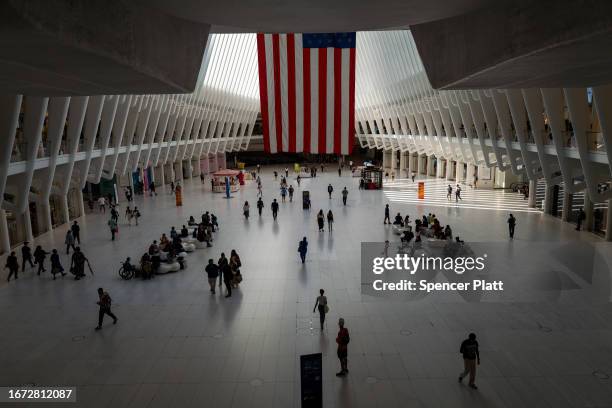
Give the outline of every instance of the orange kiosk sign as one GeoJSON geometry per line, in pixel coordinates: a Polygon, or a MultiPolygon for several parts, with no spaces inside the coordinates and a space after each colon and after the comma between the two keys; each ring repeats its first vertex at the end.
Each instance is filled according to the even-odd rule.
{"type": "Polygon", "coordinates": [[[182,206],[182,188],[179,186],[177,186],[175,190],[175,198],[176,206],[182,206]]]}
{"type": "Polygon", "coordinates": [[[418,185],[418,199],[424,199],[425,189],[425,187],[424,182],[419,182],[418,185]]]}

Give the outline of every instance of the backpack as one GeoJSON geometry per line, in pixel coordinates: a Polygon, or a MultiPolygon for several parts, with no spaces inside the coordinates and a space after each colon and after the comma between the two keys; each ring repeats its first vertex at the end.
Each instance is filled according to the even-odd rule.
{"type": "Polygon", "coordinates": [[[344,346],[348,345],[350,341],[350,337],[348,331],[349,330],[346,330],[344,335],[341,337],[341,341],[344,346]]]}

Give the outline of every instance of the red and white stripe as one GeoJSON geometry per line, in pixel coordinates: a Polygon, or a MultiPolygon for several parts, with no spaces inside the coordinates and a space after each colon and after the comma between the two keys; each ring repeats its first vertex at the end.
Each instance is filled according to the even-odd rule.
{"type": "Polygon", "coordinates": [[[281,152],[299,152],[341,154],[350,154],[354,142],[355,48],[319,48],[303,49],[302,34],[257,34],[261,110],[265,151],[272,153],[281,152]]]}

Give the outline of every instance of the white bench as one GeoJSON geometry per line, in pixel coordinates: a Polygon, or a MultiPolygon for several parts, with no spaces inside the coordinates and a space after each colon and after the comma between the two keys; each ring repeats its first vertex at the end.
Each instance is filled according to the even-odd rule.
{"type": "Polygon", "coordinates": [[[176,261],[172,263],[162,263],[157,270],[157,274],[164,274],[172,272],[175,272],[180,270],[180,264],[176,261]]]}

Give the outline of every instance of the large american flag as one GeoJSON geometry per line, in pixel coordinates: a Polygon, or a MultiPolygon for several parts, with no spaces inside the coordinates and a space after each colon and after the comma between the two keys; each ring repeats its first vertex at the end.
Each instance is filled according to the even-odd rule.
{"type": "Polygon", "coordinates": [[[270,153],[283,152],[296,152],[349,154],[352,149],[354,141],[355,81],[355,33],[289,34],[257,34],[261,110],[265,151],[270,153]]]}

